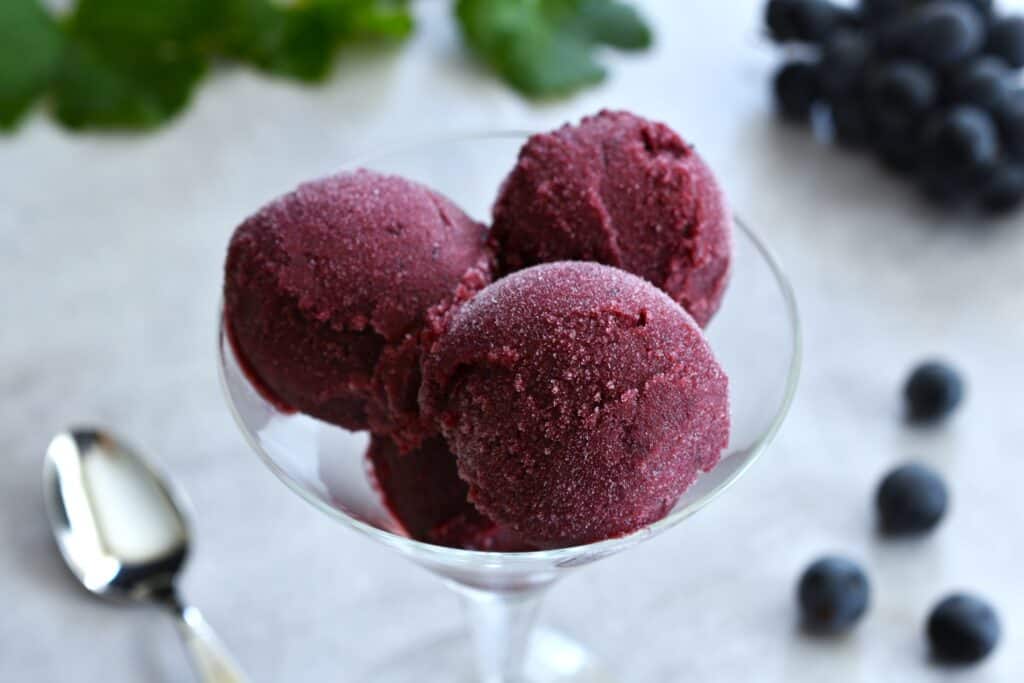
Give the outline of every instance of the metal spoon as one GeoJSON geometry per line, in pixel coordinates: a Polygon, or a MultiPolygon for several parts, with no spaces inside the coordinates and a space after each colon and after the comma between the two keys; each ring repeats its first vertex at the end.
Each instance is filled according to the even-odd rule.
{"type": "Polygon", "coordinates": [[[244,683],[248,681],[197,609],[183,604],[175,588],[175,579],[188,556],[189,528],[180,496],[143,459],[106,432],[82,427],[55,435],[47,450],[44,466],[44,498],[56,542],[68,566],[89,592],[116,600],[147,601],[170,609],[201,683],[244,683]]]}

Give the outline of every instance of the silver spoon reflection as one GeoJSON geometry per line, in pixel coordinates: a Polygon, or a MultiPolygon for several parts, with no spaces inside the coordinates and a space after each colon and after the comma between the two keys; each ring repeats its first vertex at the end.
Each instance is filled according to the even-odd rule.
{"type": "Polygon", "coordinates": [[[189,527],[180,498],[164,480],[143,459],[106,432],[85,427],[56,434],[47,448],[44,466],[44,497],[54,537],[69,568],[87,590],[106,599],[152,602],[169,610],[174,616],[198,677],[202,683],[243,683],[248,680],[226,652],[198,610],[181,602],[174,583],[187,558],[189,547],[189,527]]]}

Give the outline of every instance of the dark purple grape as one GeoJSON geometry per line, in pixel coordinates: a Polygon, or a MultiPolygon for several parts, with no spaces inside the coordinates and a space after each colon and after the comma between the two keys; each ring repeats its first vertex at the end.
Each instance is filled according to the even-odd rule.
{"type": "Polygon", "coordinates": [[[839,144],[854,148],[866,146],[872,140],[872,129],[869,118],[865,110],[863,99],[851,97],[843,99],[834,99],[830,103],[835,139],[839,144]]]}
{"type": "Polygon", "coordinates": [[[847,98],[860,89],[872,51],[870,40],[863,32],[850,29],[843,29],[832,34],[825,44],[818,70],[821,89],[825,95],[835,98],[847,98]]]}
{"type": "Polygon", "coordinates": [[[896,16],[905,12],[914,6],[916,0],[860,0],[859,5],[859,13],[867,24],[875,24],[889,20],[896,16]]]}
{"type": "Polygon", "coordinates": [[[900,174],[912,174],[919,171],[922,160],[919,128],[913,127],[909,129],[882,129],[876,132],[873,139],[873,147],[878,158],[887,169],[900,174]]]}
{"type": "Polygon", "coordinates": [[[972,6],[981,13],[984,18],[987,19],[991,18],[994,12],[995,6],[994,0],[959,0],[960,2],[964,2],[972,6]]]}
{"type": "Polygon", "coordinates": [[[1024,164],[1018,163],[1006,163],[998,166],[994,171],[980,192],[980,201],[983,208],[993,213],[1002,213],[1017,209],[1024,201],[1024,164]]]}
{"type": "Polygon", "coordinates": [[[952,101],[958,104],[969,104],[994,112],[1012,91],[1014,80],[1014,74],[1002,59],[994,56],[987,55],[975,58],[956,71],[950,79],[949,96],[952,101]]]}
{"type": "Polygon", "coordinates": [[[934,107],[938,100],[939,90],[938,80],[933,71],[921,63],[904,60],[897,60],[882,65],[869,75],[866,86],[867,90],[866,94],[869,112],[874,120],[887,129],[905,129],[915,124],[934,107]]]}
{"type": "Polygon", "coordinates": [[[908,419],[912,422],[920,424],[935,423],[950,417],[964,399],[966,383],[959,369],[947,361],[932,359],[916,365],[908,377],[903,387],[908,419]]]}
{"type": "Polygon", "coordinates": [[[821,43],[834,31],[840,27],[850,25],[856,22],[856,17],[850,10],[833,4],[825,0],[770,0],[766,9],[766,22],[773,39],[779,42],[798,42],[821,43]]]}
{"type": "Polygon", "coordinates": [[[1015,15],[1002,18],[994,22],[990,29],[986,50],[990,53],[998,56],[1005,60],[1012,68],[1017,69],[1024,67],[1024,16],[1015,15]]]}
{"type": "Polygon", "coordinates": [[[975,199],[977,188],[963,182],[955,177],[944,175],[936,169],[924,167],[920,177],[920,187],[923,194],[928,201],[937,206],[946,209],[954,210],[962,208],[975,199]]]}
{"type": "Polygon", "coordinates": [[[778,109],[785,119],[797,122],[807,122],[810,117],[812,108],[819,95],[816,67],[808,62],[791,62],[784,65],[777,73],[774,80],[774,91],[778,109]]]}
{"type": "Polygon", "coordinates": [[[928,164],[933,171],[970,189],[992,172],[1000,156],[999,134],[992,118],[986,111],[969,105],[959,105],[947,111],[934,115],[925,129],[923,142],[928,164]]]}
{"type": "Polygon", "coordinates": [[[878,33],[879,48],[887,54],[909,56],[936,67],[947,67],[957,64],[979,52],[986,41],[986,24],[982,14],[969,3],[952,0],[935,0],[918,6],[881,27],[878,33]]]}
{"type": "Polygon", "coordinates": [[[957,593],[947,597],[933,608],[926,625],[926,633],[936,660],[947,663],[968,664],[981,661],[993,651],[999,642],[1002,630],[997,613],[987,601],[975,595],[963,593],[957,593]]]}
{"type": "Polygon", "coordinates": [[[1018,161],[1024,162],[1024,90],[1017,90],[1006,97],[997,109],[995,115],[1004,149],[1009,157],[1018,161]]]}
{"type": "Polygon", "coordinates": [[[812,563],[804,572],[799,580],[797,594],[800,610],[805,628],[815,633],[836,634],[850,630],[859,622],[869,607],[870,599],[870,582],[860,565],[848,558],[836,556],[825,556],[812,563]]]}
{"type": "Polygon", "coordinates": [[[882,481],[876,493],[876,507],[881,531],[890,536],[917,535],[932,531],[945,516],[949,503],[948,487],[940,474],[931,468],[918,463],[909,463],[901,466],[889,472],[882,481]]]}

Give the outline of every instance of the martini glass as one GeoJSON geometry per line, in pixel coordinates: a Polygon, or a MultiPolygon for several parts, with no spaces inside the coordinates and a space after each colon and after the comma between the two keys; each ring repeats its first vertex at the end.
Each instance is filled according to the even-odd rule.
{"type": "MultiPolygon", "coordinates": [[[[461,550],[420,542],[405,536],[386,510],[368,477],[363,457],[368,438],[300,414],[284,414],[265,400],[244,375],[221,325],[219,344],[221,378],[227,401],[246,440],[268,467],[286,485],[317,510],[345,526],[368,536],[435,574],[458,595],[466,616],[468,635],[429,639],[422,648],[394,659],[365,678],[374,682],[578,683],[615,680],[598,656],[559,632],[534,626],[537,609],[546,591],[560,579],[576,569],[650,539],[681,523],[726,490],[764,451],[782,423],[796,388],[801,355],[798,316],[794,295],[780,267],[765,245],[743,221],[735,222],[733,275],[721,308],[706,331],[711,346],[730,379],[731,442],[718,467],[700,476],[666,517],[629,535],[586,545],[534,552],[506,553],[461,550]]],[[[472,215],[486,217],[500,182],[513,164],[527,133],[507,132],[444,138],[385,152],[350,166],[404,176],[442,192],[472,215]]]]}

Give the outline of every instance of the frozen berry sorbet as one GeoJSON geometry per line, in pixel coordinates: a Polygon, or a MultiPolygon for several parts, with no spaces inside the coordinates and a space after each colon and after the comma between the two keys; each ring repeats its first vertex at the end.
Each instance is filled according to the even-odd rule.
{"type": "Polygon", "coordinates": [[[626,534],[664,517],[700,472],[713,468],[729,439],[728,381],[693,318],[665,294],[645,280],[618,269],[593,263],[560,262],[527,268],[495,282],[451,314],[446,330],[424,357],[421,408],[436,420],[457,458],[459,476],[469,484],[469,499],[481,513],[519,534],[525,541],[546,549],[590,542],[626,534]]]}
{"type": "Polygon", "coordinates": [[[711,171],[694,149],[667,126],[624,112],[603,111],[583,119],[578,126],[566,125],[552,132],[532,136],[521,150],[516,166],[506,178],[493,210],[492,234],[503,272],[512,272],[532,265],[562,260],[594,261],[624,269],[648,280],[681,304],[702,327],[708,323],[719,307],[729,276],[731,247],[731,218],[724,197],[711,171]]]}
{"type": "Polygon", "coordinates": [[[224,312],[227,330],[240,361],[255,384],[280,408],[300,411],[351,430],[368,429],[393,436],[403,447],[414,447],[431,429],[419,418],[417,401],[421,347],[444,311],[486,285],[491,279],[491,258],[485,244],[485,229],[443,196],[406,179],[359,170],[309,182],[261,209],[237,228],[229,245],[224,283],[224,312]]]}
{"type": "Polygon", "coordinates": [[[366,455],[373,479],[386,507],[409,536],[420,541],[458,548],[475,550],[512,552],[532,549],[507,528],[498,525],[478,512],[468,500],[468,485],[458,477],[455,458],[442,438],[436,435],[423,441],[420,447],[404,453],[387,437],[373,436],[366,455]]]}

